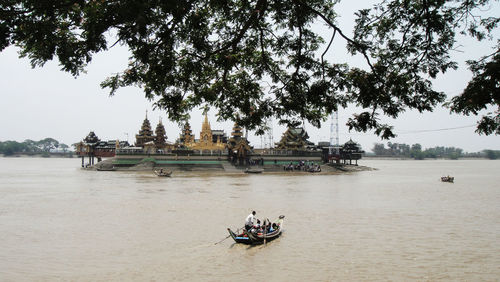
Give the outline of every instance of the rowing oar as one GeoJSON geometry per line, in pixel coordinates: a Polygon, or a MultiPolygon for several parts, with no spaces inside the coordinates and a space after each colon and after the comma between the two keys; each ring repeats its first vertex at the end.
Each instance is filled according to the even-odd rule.
{"type": "MultiPolygon", "coordinates": [[[[231,237],[231,234],[229,235],[220,241],[214,244],[216,245],[222,242],[228,238],[231,237]]],[[[236,231],[237,234],[239,234],[239,232],[240,228],[239,227],[236,231]]]]}
{"type": "MultiPolygon", "coordinates": [[[[264,245],[266,245],[267,230],[267,225],[266,225],[264,229],[264,245]]],[[[269,224],[270,224],[269,219],[267,219],[267,224],[269,224]]]]}
{"type": "Polygon", "coordinates": [[[232,235],[229,235],[220,241],[214,244],[216,245],[222,242],[231,236],[232,235]]]}

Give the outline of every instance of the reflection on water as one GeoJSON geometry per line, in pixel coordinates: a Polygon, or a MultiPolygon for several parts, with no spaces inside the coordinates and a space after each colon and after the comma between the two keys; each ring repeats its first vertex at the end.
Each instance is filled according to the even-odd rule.
{"type": "Polygon", "coordinates": [[[6,281],[101,280],[193,280],[216,281],[227,280],[248,281],[249,275],[271,281],[416,280],[497,280],[500,275],[500,188],[500,162],[483,160],[447,161],[442,160],[402,161],[365,160],[360,163],[380,170],[336,175],[292,175],[287,173],[266,175],[219,175],[215,173],[175,172],[171,178],[157,177],[148,172],[100,172],[80,170],[78,159],[18,159],[0,158],[0,277],[6,281]],[[282,237],[264,246],[251,247],[232,243],[230,238],[214,245],[227,236],[226,228],[242,228],[244,219],[251,210],[257,210],[257,218],[274,220],[281,214],[285,215],[285,231],[282,237]],[[440,182],[440,177],[447,174],[455,176],[455,184],[440,182]]]}

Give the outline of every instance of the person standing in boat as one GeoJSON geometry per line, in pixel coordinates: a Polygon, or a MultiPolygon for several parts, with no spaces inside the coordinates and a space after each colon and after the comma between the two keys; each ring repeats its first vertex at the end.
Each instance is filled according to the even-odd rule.
{"type": "Polygon", "coordinates": [[[252,211],[252,213],[248,215],[245,221],[245,228],[248,232],[253,226],[253,223],[255,218],[256,212],[254,211],[252,211]]]}

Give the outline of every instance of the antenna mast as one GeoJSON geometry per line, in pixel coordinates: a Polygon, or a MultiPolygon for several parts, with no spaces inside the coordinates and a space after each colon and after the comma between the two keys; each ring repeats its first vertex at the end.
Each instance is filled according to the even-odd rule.
{"type": "Polygon", "coordinates": [[[330,154],[334,153],[333,152],[333,148],[335,148],[335,152],[338,156],[339,150],[339,135],[338,116],[338,111],[334,111],[336,112],[333,112],[331,117],[330,136],[330,154]]]}

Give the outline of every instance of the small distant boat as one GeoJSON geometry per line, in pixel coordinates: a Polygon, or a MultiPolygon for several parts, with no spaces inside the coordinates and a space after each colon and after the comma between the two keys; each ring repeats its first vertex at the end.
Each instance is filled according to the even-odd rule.
{"type": "Polygon", "coordinates": [[[114,171],[117,169],[113,167],[97,167],[96,170],[99,171],[114,171]]]}
{"type": "Polygon", "coordinates": [[[316,166],[318,167],[313,167],[308,170],[308,172],[313,173],[317,172],[321,172],[321,170],[320,166],[316,166]]]}
{"type": "Polygon", "coordinates": [[[259,168],[246,168],[244,172],[247,173],[262,173],[263,171],[263,169],[259,168]]]}
{"type": "Polygon", "coordinates": [[[441,181],[444,182],[448,182],[453,183],[454,181],[454,177],[448,176],[443,176],[445,177],[441,177],[441,181]]]}
{"type": "Polygon", "coordinates": [[[254,245],[266,243],[275,239],[279,237],[282,233],[283,227],[284,215],[281,215],[277,221],[272,224],[275,228],[270,231],[259,229],[252,229],[248,231],[244,228],[242,232],[234,233],[229,227],[227,229],[230,235],[236,243],[248,244],[249,245],[254,245]]]}
{"type": "Polygon", "coordinates": [[[164,177],[170,177],[172,173],[172,171],[156,170],[154,170],[154,172],[157,176],[164,177]]]}

